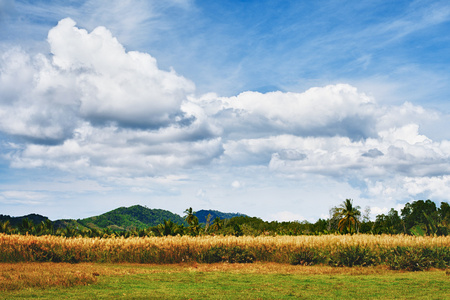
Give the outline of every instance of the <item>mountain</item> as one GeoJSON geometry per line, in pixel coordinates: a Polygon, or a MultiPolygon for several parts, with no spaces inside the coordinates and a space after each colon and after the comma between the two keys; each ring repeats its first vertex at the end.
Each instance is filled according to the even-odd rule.
{"type": "Polygon", "coordinates": [[[20,225],[24,219],[27,219],[35,224],[38,224],[48,219],[47,217],[37,214],[33,213],[25,216],[16,217],[12,217],[8,215],[0,215],[0,222],[4,222],[9,221],[12,227],[16,227],[20,225]]]}
{"type": "Polygon", "coordinates": [[[217,216],[221,219],[230,219],[234,217],[243,216],[248,217],[244,214],[238,213],[225,213],[215,210],[200,210],[196,212],[195,211],[195,216],[199,219],[199,223],[206,223],[207,217],[210,213],[211,215],[210,222],[212,223],[217,216]]]}
{"type": "MultiPolygon", "coordinates": [[[[140,229],[144,229],[161,224],[166,220],[170,220],[175,223],[186,226],[188,225],[182,217],[169,211],[160,209],[152,209],[139,205],[128,207],[121,207],[97,216],[77,220],[71,219],[61,219],[53,221],[54,229],[61,228],[70,227],[82,230],[89,228],[101,230],[105,228],[109,228],[113,230],[127,230],[135,228],[140,229]]],[[[217,216],[221,219],[230,219],[234,217],[247,215],[236,213],[225,213],[215,210],[200,210],[194,213],[198,218],[200,223],[206,223],[207,216],[211,213],[211,223],[217,216]]],[[[5,215],[0,215],[0,222],[4,222],[9,220],[11,226],[16,227],[20,225],[23,219],[27,218],[35,224],[37,224],[48,219],[47,217],[35,214],[18,217],[12,217],[5,215]]]]}
{"type": "Polygon", "coordinates": [[[187,224],[184,219],[178,215],[166,210],[158,209],[151,209],[138,205],[127,207],[121,207],[98,216],[77,220],[77,222],[86,227],[100,229],[109,227],[109,228],[117,230],[126,230],[134,228],[143,229],[163,223],[166,219],[178,224],[188,225],[187,224]]]}

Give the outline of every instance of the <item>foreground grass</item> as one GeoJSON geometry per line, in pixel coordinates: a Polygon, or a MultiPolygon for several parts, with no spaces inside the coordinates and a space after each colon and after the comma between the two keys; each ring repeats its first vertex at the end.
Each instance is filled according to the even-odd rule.
{"type": "Polygon", "coordinates": [[[370,299],[448,299],[450,295],[450,277],[446,271],[434,270],[423,272],[404,272],[394,271],[381,267],[371,267],[335,268],[327,266],[293,266],[285,264],[266,263],[244,264],[187,264],[165,265],[111,264],[102,264],[20,263],[15,264],[0,264],[0,299],[108,299],[112,298],[127,299],[279,299],[347,299],[351,298],[370,299]]]}

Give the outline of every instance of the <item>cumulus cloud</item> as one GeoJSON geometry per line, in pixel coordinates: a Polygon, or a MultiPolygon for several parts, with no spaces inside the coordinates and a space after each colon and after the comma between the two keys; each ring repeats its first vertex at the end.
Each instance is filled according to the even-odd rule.
{"type": "Polygon", "coordinates": [[[160,128],[172,125],[185,126],[195,121],[195,116],[186,114],[182,107],[187,95],[193,92],[195,88],[193,83],[172,71],[159,70],[155,59],[148,54],[133,51],[127,52],[105,27],[98,27],[90,33],[83,29],[78,29],[72,19],[63,19],[47,34],[52,58],[40,54],[31,55],[18,48],[13,48],[1,55],[0,66],[0,130],[7,133],[46,143],[60,142],[71,136],[74,129],[83,121],[88,121],[94,124],[116,123],[122,126],[150,128],[160,128]]]}
{"type": "Polygon", "coordinates": [[[76,79],[81,93],[80,98],[80,111],[82,115],[92,121],[115,121],[124,125],[157,127],[166,125],[174,122],[176,118],[182,118],[183,116],[180,106],[186,95],[194,91],[194,84],[183,77],[178,75],[172,70],[168,72],[159,69],[155,59],[148,54],[133,51],[127,52],[105,27],[98,27],[90,33],[82,29],[75,27],[75,22],[69,18],[60,21],[56,27],[49,31],[48,39],[53,57],[53,64],[64,71],[79,73],[76,79]]]}
{"type": "Polygon", "coordinates": [[[279,92],[271,92],[263,94],[258,92],[244,92],[235,97],[215,99],[209,95],[198,100],[202,106],[207,107],[209,113],[214,115],[216,121],[221,123],[232,136],[241,137],[243,133],[250,133],[256,136],[261,130],[275,134],[286,133],[303,136],[330,136],[341,135],[356,139],[372,137],[376,135],[375,121],[378,113],[374,100],[364,94],[358,92],[356,88],[346,84],[338,84],[322,87],[312,88],[303,93],[279,92]]]}

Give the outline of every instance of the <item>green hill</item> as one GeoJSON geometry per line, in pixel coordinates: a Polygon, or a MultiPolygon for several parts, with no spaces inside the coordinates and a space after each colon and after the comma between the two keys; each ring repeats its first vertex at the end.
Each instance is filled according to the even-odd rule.
{"type": "Polygon", "coordinates": [[[150,226],[155,226],[162,223],[166,220],[170,220],[177,224],[187,225],[182,217],[169,211],[160,209],[151,209],[138,205],[128,207],[121,207],[108,212],[101,215],[78,220],[76,221],[86,227],[100,229],[106,228],[108,227],[115,230],[126,230],[134,228],[140,229],[144,229],[150,226]]]}
{"type": "Polygon", "coordinates": [[[24,219],[27,219],[35,224],[38,224],[48,219],[47,217],[37,214],[33,213],[25,216],[16,217],[12,217],[8,215],[0,215],[0,222],[4,222],[9,221],[12,227],[16,227],[20,225],[24,219]]]}

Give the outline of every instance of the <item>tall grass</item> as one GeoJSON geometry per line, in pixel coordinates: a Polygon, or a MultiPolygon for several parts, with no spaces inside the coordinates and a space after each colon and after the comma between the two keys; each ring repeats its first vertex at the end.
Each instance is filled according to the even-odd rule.
{"type": "Polygon", "coordinates": [[[0,262],[46,261],[61,262],[109,262],[154,263],[158,264],[188,262],[228,262],[249,263],[255,261],[301,264],[327,264],[333,266],[350,266],[387,265],[393,269],[421,270],[432,267],[445,268],[450,266],[450,237],[418,237],[403,235],[334,235],[312,236],[245,236],[241,237],[229,236],[211,236],[191,237],[187,236],[111,238],[85,238],[81,237],[69,238],[54,236],[29,236],[0,234],[0,262]]]}

